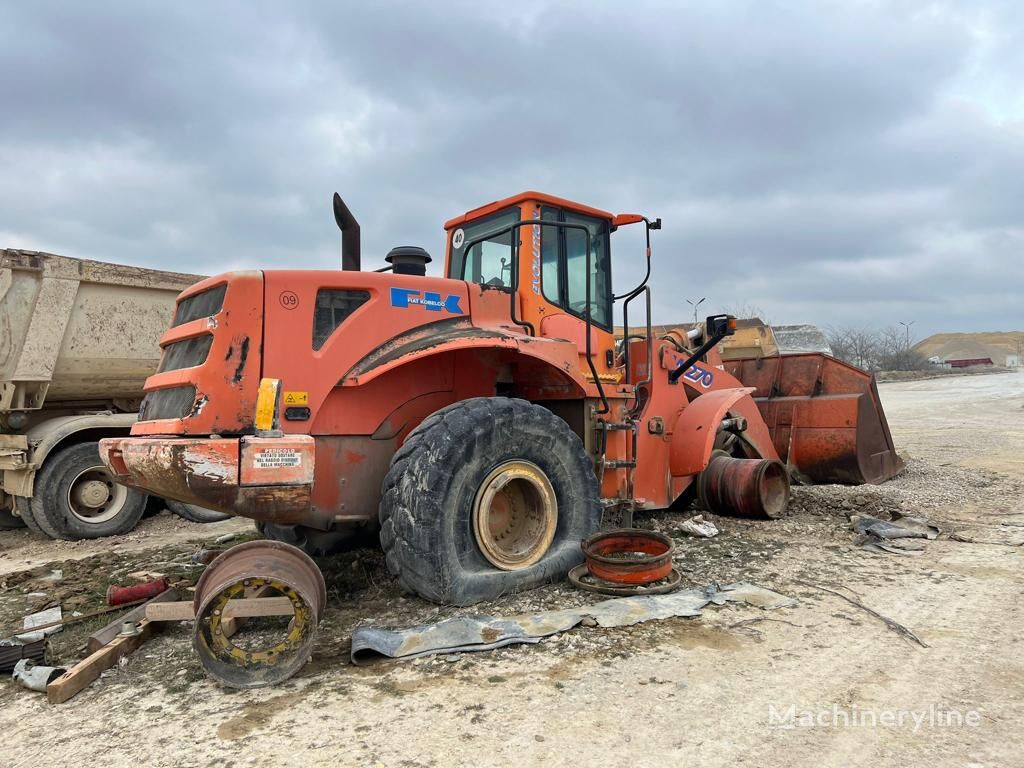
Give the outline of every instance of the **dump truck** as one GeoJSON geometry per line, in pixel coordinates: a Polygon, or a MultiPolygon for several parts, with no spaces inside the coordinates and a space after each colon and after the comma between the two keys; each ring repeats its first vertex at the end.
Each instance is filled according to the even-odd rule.
{"type": "MultiPolygon", "coordinates": [[[[143,513],[148,499],[144,492],[116,484],[99,459],[97,448],[99,438],[127,434],[136,420],[145,379],[156,371],[160,358],[157,342],[174,307],[177,294],[203,277],[77,259],[26,250],[0,250],[0,527],[26,525],[38,533],[65,539],[93,538],[131,531],[143,513]]],[[[216,517],[208,511],[173,501],[168,505],[188,520],[207,521],[216,517]]]]}
{"type": "MultiPolygon", "coordinates": [[[[102,439],[101,456],[110,473],[125,485],[257,521],[265,536],[317,555],[364,534],[378,535],[389,567],[406,590],[438,603],[466,605],[561,578],[581,560],[580,543],[605,521],[628,525],[635,510],[663,510],[695,498],[714,512],[770,518],[784,514],[792,474],[820,482],[878,482],[900,468],[870,377],[824,355],[721,361],[716,345],[735,330],[735,318],[715,314],[690,331],[650,332],[650,236],[662,223],[639,214],[617,214],[539,192],[526,192],[477,208],[447,222],[444,277],[426,276],[429,253],[412,245],[392,249],[381,269],[362,271],[358,222],[338,195],[334,200],[335,219],[342,231],[342,270],[235,271],[206,279],[181,292],[169,328],[160,339],[164,362],[145,384],[146,395],[130,436],[102,439]],[[613,293],[610,243],[615,230],[635,224],[646,228],[646,275],[622,294],[613,293]],[[626,329],[629,311],[646,315],[646,332],[616,344],[613,314],[617,303],[626,329]]],[[[260,572],[286,593],[311,566],[284,546],[256,554],[248,547],[232,573],[255,584],[260,572]]],[[[247,657],[222,637],[205,641],[229,665],[247,657]]],[[[196,591],[197,620],[218,601],[196,591]]]]}

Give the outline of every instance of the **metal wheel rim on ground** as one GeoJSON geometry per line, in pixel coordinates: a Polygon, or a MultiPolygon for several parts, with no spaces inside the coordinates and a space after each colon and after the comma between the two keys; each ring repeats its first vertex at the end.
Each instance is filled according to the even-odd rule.
{"type": "Polygon", "coordinates": [[[88,524],[97,524],[105,522],[117,516],[123,507],[128,495],[128,489],[124,486],[115,483],[107,471],[101,467],[90,467],[78,473],[68,486],[67,503],[69,511],[78,519],[88,524]]]}
{"type": "Polygon", "coordinates": [[[480,551],[488,561],[499,569],[511,571],[526,568],[535,564],[546,554],[553,540],[557,526],[557,502],[551,482],[540,468],[528,461],[514,460],[503,463],[492,470],[481,484],[473,503],[473,533],[480,551]]]}

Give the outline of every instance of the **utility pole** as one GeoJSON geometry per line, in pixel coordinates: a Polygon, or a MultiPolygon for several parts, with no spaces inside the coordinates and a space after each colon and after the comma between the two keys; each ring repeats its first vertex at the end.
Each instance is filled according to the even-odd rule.
{"type": "Polygon", "coordinates": [[[913,320],[908,322],[899,321],[899,324],[905,327],[906,331],[905,360],[906,369],[910,370],[911,364],[910,351],[911,347],[910,342],[910,327],[917,321],[913,320]]]}
{"type": "Polygon", "coordinates": [[[690,304],[693,309],[694,316],[694,320],[695,324],[699,323],[698,316],[698,308],[706,299],[706,297],[701,297],[696,303],[688,298],[686,303],[690,304]]]}

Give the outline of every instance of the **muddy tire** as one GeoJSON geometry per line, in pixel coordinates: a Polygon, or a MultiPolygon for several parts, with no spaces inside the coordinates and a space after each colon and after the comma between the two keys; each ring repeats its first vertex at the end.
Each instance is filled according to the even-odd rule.
{"type": "Polygon", "coordinates": [[[301,525],[283,525],[271,523],[257,522],[255,527],[266,538],[289,544],[298,548],[312,557],[322,557],[364,546],[375,538],[368,533],[366,526],[358,525],[339,526],[329,531],[324,531],[301,525]]]}
{"type": "Polygon", "coordinates": [[[54,537],[68,540],[91,539],[121,534],[133,530],[146,508],[147,495],[139,490],[116,484],[100,460],[96,441],[69,446],[48,456],[35,481],[35,494],[31,501],[31,515],[43,531],[54,537]]]}
{"type": "MultiPolygon", "coordinates": [[[[35,533],[53,539],[59,538],[55,530],[51,529],[48,523],[44,520],[40,521],[33,515],[31,499],[19,498],[14,501],[19,505],[19,512],[27,527],[35,533]]],[[[38,476],[37,475],[36,487],[38,493],[38,476]]]]}
{"type": "Polygon", "coordinates": [[[592,462],[578,436],[557,415],[523,400],[496,397],[471,399],[448,406],[427,418],[412,432],[395,455],[384,483],[380,507],[381,539],[388,567],[405,589],[439,604],[467,605],[563,579],[569,570],[582,561],[581,540],[598,530],[600,523],[599,489],[592,462]]]}
{"type": "Polygon", "coordinates": [[[5,510],[0,510],[0,530],[8,530],[26,527],[25,521],[20,516],[15,516],[12,512],[5,510]]]}
{"type": "Polygon", "coordinates": [[[169,499],[165,499],[166,508],[181,518],[190,522],[201,523],[209,523],[222,521],[228,519],[230,515],[201,507],[191,504],[169,499]]]}

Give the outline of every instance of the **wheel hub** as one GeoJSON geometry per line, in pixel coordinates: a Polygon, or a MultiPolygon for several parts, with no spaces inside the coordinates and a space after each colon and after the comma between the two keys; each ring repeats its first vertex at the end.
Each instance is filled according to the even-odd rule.
{"type": "Polygon", "coordinates": [[[89,480],[79,484],[75,491],[76,501],[83,506],[95,509],[100,507],[110,498],[110,493],[106,484],[98,480],[89,480]]]}
{"type": "Polygon", "coordinates": [[[67,492],[67,502],[69,511],[83,522],[97,524],[113,518],[121,511],[127,498],[127,489],[115,483],[104,468],[90,468],[81,472],[72,481],[67,492]]]}
{"type": "Polygon", "coordinates": [[[474,501],[473,510],[474,535],[480,551],[489,562],[503,570],[519,570],[533,565],[543,557],[553,541],[557,525],[557,501],[550,481],[540,468],[528,461],[512,461],[501,464],[491,471],[481,484],[474,501]]]}

